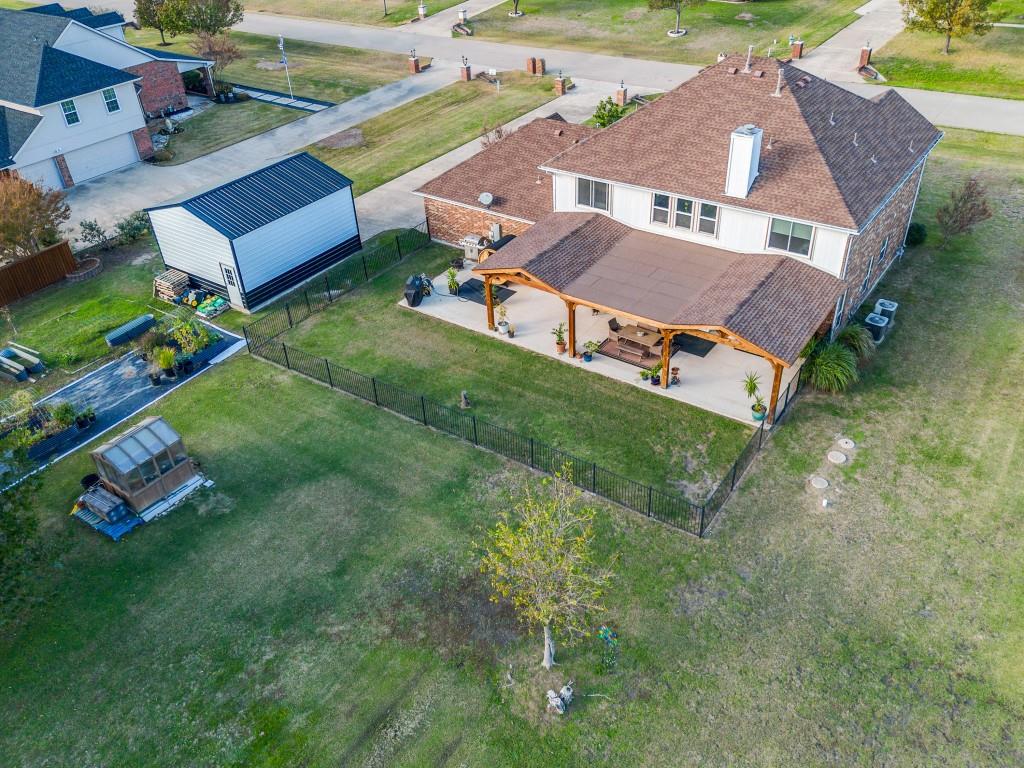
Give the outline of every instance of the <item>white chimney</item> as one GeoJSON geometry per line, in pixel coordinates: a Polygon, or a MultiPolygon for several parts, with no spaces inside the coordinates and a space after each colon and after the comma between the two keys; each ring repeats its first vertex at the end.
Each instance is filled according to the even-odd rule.
{"type": "Polygon", "coordinates": [[[749,123],[736,129],[731,133],[730,138],[725,194],[733,197],[746,198],[759,170],[759,160],[763,130],[749,123]]]}

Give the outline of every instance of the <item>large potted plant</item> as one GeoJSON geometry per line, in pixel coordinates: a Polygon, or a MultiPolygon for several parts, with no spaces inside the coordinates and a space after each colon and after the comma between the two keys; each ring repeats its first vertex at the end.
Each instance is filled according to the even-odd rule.
{"type": "Polygon", "coordinates": [[[591,362],[593,358],[593,355],[599,351],[601,345],[599,342],[591,340],[584,343],[583,362],[591,362]]]}
{"type": "Polygon", "coordinates": [[[446,273],[449,294],[453,296],[458,296],[460,286],[457,277],[457,270],[453,267],[449,267],[446,273]]]}
{"type": "Polygon", "coordinates": [[[564,354],[566,351],[566,328],[565,323],[560,323],[557,327],[551,330],[551,334],[555,337],[556,347],[558,354],[564,354]]]}
{"type": "Polygon", "coordinates": [[[159,348],[156,352],[156,361],[157,365],[162,371],[164,375],[171,377],[175,375],[176,351],[171,347],[166,346],[159,348]]]}
{"type": "Polygon", "coordinates": [[[743,387],[748,399],[752,399],[754,402],[751,408],[752,418],[758,422],[765,420],[767,409],[764,400],[759,391],[759,386],[760,382],[759,375],[753,372],[747,372],[743,382],[743,387]]]}

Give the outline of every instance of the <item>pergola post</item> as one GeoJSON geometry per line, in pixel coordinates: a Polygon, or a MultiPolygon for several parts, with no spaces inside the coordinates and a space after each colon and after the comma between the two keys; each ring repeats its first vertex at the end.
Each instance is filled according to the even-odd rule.
{"type": "Polygon", "coordinates": [[[576,304],[566,301],[568,313],[568,352],[571,358],[575,358],[576,354],[576,331],[575,327],[576,313],[576,304]]]}
{"type": "Polygon", "coordinates": [[[783,367],[782,364],[773,361],[772,364],[774,371],[773,381],[769,406],[769,423],[774,424],[776,416],[777,405],[780,392],[783,367]]]}
{"type": "Polygon", "coordinates": [[[661,378],[661,387],[667,389],[669,385],[669,367],[672,354],[671,349],[675,332],[663,329],[662,333],[661,378]]]}
{"type": "Polygon", "coordinates": [[[484,274],[486,315],[488,328],[492,331],[495,330],[493,294],[492,287],[493,277],[489,274],[484,274]]]}

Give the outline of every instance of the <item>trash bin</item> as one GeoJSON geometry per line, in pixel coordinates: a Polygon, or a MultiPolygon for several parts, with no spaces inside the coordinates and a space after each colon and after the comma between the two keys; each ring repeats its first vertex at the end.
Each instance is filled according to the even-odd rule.
{"type": "Polygon", "coordinates": [[[864,323],[870,332],[875,343],[881,343],[884,339],[888,329],[889,323],[889,319],[879,314],[871,313],[865,318],[864,323]]]}
{"type": "Polygon", "coordinates": [[[422,278],[416,274],[407,279],[404,292],[408,306],[413,307],[419,306],[422,301],[423,295],[423,289],[422,278]]]}

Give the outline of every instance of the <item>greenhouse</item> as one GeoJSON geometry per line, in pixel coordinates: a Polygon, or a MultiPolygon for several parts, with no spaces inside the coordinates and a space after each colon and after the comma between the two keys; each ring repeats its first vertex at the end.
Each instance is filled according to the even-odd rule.
{"type": "Polygon", "coordinates": [[[134,512],[138,513],[179,489],[199,475],[187,454],[181,438],[161,417],[150,417],[108,443],[91,452],[99,477],[107,488],[122,498],[134,512]]]}

